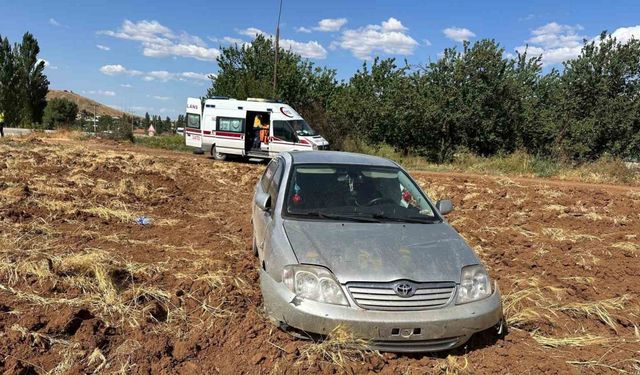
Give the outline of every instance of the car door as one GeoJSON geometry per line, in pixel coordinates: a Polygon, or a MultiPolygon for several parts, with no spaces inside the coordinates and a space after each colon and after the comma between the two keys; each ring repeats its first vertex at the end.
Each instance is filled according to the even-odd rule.
{"type": "Polygon", "coordinates": [[[284,173],[284,169],[285,165],[284,161],[279,158],[278,164],[273,176],[269,184],[268,192],[270,196],[271,204],[271,210],[264,215],[264,234],[262,244],[258,248],[258,252],[261,260],[265,258],[265,252],[271,251],[270,247],[265,245],[269,243],[272,233],[272,228],[274,220],[273,213],[278,202],[277,199],[284,173]]]}
{"type": "Polygon", "coordinates": [[[295,143],[297,139],[296,134],[287,121],[279,120],[274,120],[272,123],[272,135],[271,139],[269,143],[269,151],[271,156],[276,155],[281,152],[294,150],[295,143]]]}
{"type": "MultiPolygon", "coordinates": [[[[270,217],[270,212],[264,211],[256,205],[254,198],[252,216],[254,233],[255,243],[258,248],[261,248],[263,244],[267,218],[270,217]]],[[[268,193],[271,181],[280,162],[280,158],[274,158],[268,165],[260,181],[256,187],[256,196],[262,193],[268,193]]]]}
{"type": "Polygon", "coordinates": [[[200,114],[196,113],[187,113],[186,116],[185,142],[186,146],[198,148],[202,147],[201,119],[200,114]]]}

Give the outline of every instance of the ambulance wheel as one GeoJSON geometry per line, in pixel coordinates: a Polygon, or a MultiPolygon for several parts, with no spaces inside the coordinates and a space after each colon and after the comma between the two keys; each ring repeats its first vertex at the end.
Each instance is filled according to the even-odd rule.
{"type": "Polygon", "coordinates": [[[211,153],[211,154],[215,160],[223,161],[226,159],[227,155],[222,153],[217,152],[215,146],[212,146],[211,153]]]}

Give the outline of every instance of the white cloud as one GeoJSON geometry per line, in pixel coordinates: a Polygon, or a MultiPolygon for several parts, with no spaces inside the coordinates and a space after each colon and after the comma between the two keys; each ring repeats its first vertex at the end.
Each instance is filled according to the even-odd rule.
{"type": "Polygon", "coordinates": [[[133,106],[129,109],[135,113],[146,112],[154,111],[154,107],[140,106],[133,106]]]}
{"type": "MultiPolygon", "coordinates": [[[[177,73],[165,71],[156,71],[144,72],[136,70],[130,70],[119,64],[107,65],[101,67],[100,70],[103,74],[113,76],[117,75],[140,76],[146,81],[156,81],[166,82],[171,80],[188,81],[207,81],[209,80],[208,76],[213,74],[190,72],[181,72],[177,73]]],[[[121,87],[132,87],[130,84],[122,84],[121,87]]]]}
{"type": "Polygon", "coordinates": [[[280,39],[280,45],[283,49],[292,51],[296,53],[305,58],[323,59],[327,57],[327,52],[325,48],[316,41],[302,42],[297,41],[289,39],[280,39]]]}
{"type": "Polygon", "coordinates": [[[635,26],[627,27],[622,27],[615,30],[611,35],[619,42],[624,44],[628,42],[629,40],[634,39],[640,39],[640,24],[635,26]]]}
{"type": "Polygon", "coordinates": [[[251,37],[255,37],[259,35],[267,35],[266,33],[259,29],[254,27],[250,27],[248,28],[239,30],[238,33],[241,35],[243,35],[251,37]]]}
{"type": "Polygon", "coordinates": [[[182,78],[197,80],[200,80],[207,81],[211,79],[208,77],[214,74],[207,74],[191,72],[184,72],[179,74],[179,76],[182,80],[182,78]]]}
{"type": "Polygon", "coordinates": [[[388,21],[383,21],[382,24],[382,29],[385,31],[391,32],[395,31],[402,32],[408,30],[400,21],[392,17],[387,20],[388,21]]]}
{"type": "Polygon", "coordinates": [[[307,33],[311,33],[312,31],[311,29],[304,27],[299,27],[295,29],[298,32],[307,33]]]}
{"type": "Polygon", "coordinates": [[[450,28],[444,28],[443,32],[446,37],[457,42],[462,42],[470,39],[471,38],[477,35],[467,28],[448,27],[450,28]]]}
{"type": "Polygon", "coordinates": [[[96,47],[101,50],[106,51],[110,51],[111,48],[107,46],[99,44],[97,44],[96,47]]]}
{"type": "Polygon", "coordinates": [[[199,37],[191,35],[185,32],[176,33],[169,28],[156,21],[151,21],[143,20],[135,23],[126,19],[117,31],[108,30],[98,32],[100,34],[122,39],[140,42],[143,48],[143,55],[151,57],[162,57],[175,56],[195,59],[205,61],[215,61],[221,52],[217,49],[208,47],[206,43],[199,37]]]}
{"type": "Polygon", "coordinates": [[[549,65],[557,64],[576,57],[580,54],[583,45],[583,41],[587,37],[578,33],[584,29],[579,25],[565,25],[554,22],[546,24],[531,31],[532,36],[526,41],[527,45],[516,47],[515,50],[521,53],[527,52],[530,55],[542,55],[542,64],[549,65]]]}
{"type": "Polygon", "coordinates": [[[406,33],[408,29],[397,19],[391,17],[380,25],[369,25],[360,28],[344,30],[339,40],[336,45],[344,49],[351,51],[353,55],[360,59],[370,59],[372,52],[377,51],[389,54],[411,55],[416,47],[419,43],[406,33]]]}
{"type": "MultiPolygon", "coordinates": [[[[327,55],[327,51],[321,44],[316,41],[302,42],[290,39],[283,38],[279,39],[280,47],[286,50],[290,50],[293,52],[298,54],[304,58],[324,59],[327,55]]],[[[273,36],[268,34],[261,30],[253,27],[240,30],[237,32],[242,35],[254,37],[260,35],[273,39],[273,36]]]]}
{"type": "Polygon", "coordinates": [[[92,91],[86,91],[87,94],[97,95],[114,97],[115,95],[116,97],[116,93],[112,91],[94,90],[90,90],[92,91]]]}
{"type": "Polygon", "coordinates": [[[161,81],[165,82],[173,78],[174,78],[174,74],[171,73],[167,71],[152,71],[147,73],[147,77],[151,77],[151,78],[160,80],[161,81]]]}
{"type": "Polygon", "coordinates": [[[134,87],[130,84],[120,84],[121,87],[126,88],[131,88],[134,87]]]}
{"type": "Polygon", "coordinates": [[[172,98],[169,97],[167,96],[152,96],[152,98],[157,100],[166,101],[172,98]]]}
{"type": "Polygon", "coordinates": [[[223,38],[223,41],[230,44],[235,44],[242,45],[246,43],[245,41],[239,38],[228,37],[228,36],[223,38]]]}
{"type": "Polygon", "coordinates": [[[59,22],[53,18],[50,18],[49,20],[49,24],[51,24],[53,26],[59,27],[63,27],[63,25],[59,22]]]}
{"type": "Polygon", "coordinates": [[[326,32],[338,31],[348,22],[346,18],[337,18],[335,19],[323,19],[319,21],[317,26],[313,27],[313,30],[317,31],[326,32]]]}
{"type": "Polygon", "coordinates": [[[135,70],[130,70],[119,64],[114,64],[116,65],[108,65],[102,66],[99,71],[106,75],[118,75],[123,74],[131,76],[139,76],[143,74],[143,72],[135,70]]]}

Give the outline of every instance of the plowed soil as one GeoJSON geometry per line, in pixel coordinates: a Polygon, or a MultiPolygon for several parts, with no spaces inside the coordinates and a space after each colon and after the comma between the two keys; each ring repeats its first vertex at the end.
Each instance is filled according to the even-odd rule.
{"type": "Polygon", "coordinates": [[[465,346],[451,352],[411,356],[340,348],[295,339],[273,327],[262,314],[256,261],[251,250],[250,205],[254,186],[266,165],[239,161],[217,162],[205,157],[103,142],[30,139],[0,141],[0,370],[6,374],[93,373],[171,374],[176,373],[266,374],[365,373],[398,374],[448,373],[640,373],[640,295],[640,191],[636,188],[458,174],[412,173],[433,199],[451,197],[456,209],[447,217],[485,262],[502,290],[510,331],[504,340],[490,335],[476,336],[465,346]],[[151,219],[150,225],[135,224],[135,219],[143,215],[151,219]]]}

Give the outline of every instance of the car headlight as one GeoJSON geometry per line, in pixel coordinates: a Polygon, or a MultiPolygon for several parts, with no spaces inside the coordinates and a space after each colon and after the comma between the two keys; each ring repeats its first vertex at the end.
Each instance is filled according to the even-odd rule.
{"type": "Polygon", "coordinates": [[[349,306],[349,305],[342,289],[331,272],[322,267],[306,265],[289,265],[284,267],[282,280],[286,287],[298,296],[298,297],[324,303],[349,306]]]}
{"type": "Polygon", "coordinates": [[[492,294],[491,280],[486,271],[482,265],[475,265],[463,267],[460,284],[456,301],[456,304],[461,304],[480,300],[489,296],[492,294]]]}

